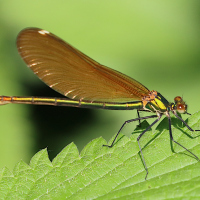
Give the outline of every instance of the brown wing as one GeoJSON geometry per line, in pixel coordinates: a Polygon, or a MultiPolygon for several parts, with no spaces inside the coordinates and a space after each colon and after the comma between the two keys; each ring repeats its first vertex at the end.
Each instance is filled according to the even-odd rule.
{"type": "Polygon", "coordinates": [[[136,100],[141,100],[141,97],[147,94],[149,90],[137,81],[121,73],[100,64],[90,58],[58,37],[44,30],[36,28],[27,28],[20,32],[17,39],[17,46],[20,55],[25,62],[39,78],[52,88],[62,94],[72,99],[79,100],[109,102],[128,102],[136,100]]]}

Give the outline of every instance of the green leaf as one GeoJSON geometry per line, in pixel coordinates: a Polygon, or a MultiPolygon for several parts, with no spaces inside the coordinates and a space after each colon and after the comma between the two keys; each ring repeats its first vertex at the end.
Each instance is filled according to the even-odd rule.
{"type": "MultiPolygon", "coordinates": [[[[40,151],[31,159],[30,166],[20,160],[11,173],[6,167],[0,170],[0,199],[38,199],[43,200],[48,199],[74,199],[104,199],[176,199],[200,199],[200,163],[190,154],[185,150],[176,144],[170,142],[168,126],[168,122],[166,118],[160,122],[160,123],[154,131],[150,130],[141,138],[141,146],[149,173],[146,182],[145,179],[146,172],[141,157],[136,139],[142,131],[150,125],[144,120],[141,127],[136,129],[130,138],[120,134],[113,148],[103,147],[102,145],[107,143],[104,139],[98,138],[90,142],[79,155],[78,149],[75,144],[71,143],[60,152],[52,162],[48,159],[48,154],[46,149],[40,151]]],[[[177,119],[172,117],[172,130],[174,139],[195,154],[200,157],[200,139],[197,132],[191,132],[177,119]]],[[[191,128],[200,129],[200,111],[191,116],[187,121],[191,128]]]]}

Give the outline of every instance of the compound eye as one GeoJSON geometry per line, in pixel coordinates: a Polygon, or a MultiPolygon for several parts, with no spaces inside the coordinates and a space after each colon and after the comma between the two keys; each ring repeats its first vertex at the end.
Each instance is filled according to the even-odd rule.
{"type": "Polygon", "coordinates": [[[177,95],[174,99],[174,101],[175,103],[183,101],[182,97],[178,96],[177,95]]]}
{"type": "Polygon", "coordinates": [[[185,113],[187,109],[187,105],[185,104],[180,103],[176,104],[176,110],[181,114],[185,113]]]}

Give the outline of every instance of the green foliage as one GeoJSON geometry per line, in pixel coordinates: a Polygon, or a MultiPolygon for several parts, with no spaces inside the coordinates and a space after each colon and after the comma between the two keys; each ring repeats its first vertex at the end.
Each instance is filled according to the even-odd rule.
{"type": "MultiPolygon", "coordinates": [[[[155,131],[148,131],[142,141],[143,153],[149,170],[149,174],[146,182],[144,179],[146,173],[141,159],[136,139],[143,129],[148,126],[147,121],[142,122],[142,127],[136,129],[130,138],[120,135],[113,148],[103,147],[102,145],[107,143],[102,138],[98,138],[90,142],[79,155],[78,149],[75,144],[71,143],[60,152],[52,162],[48,159],[48,154],[46,149],[40,151],[31,159],[30,166],[22,161],[16,164],[12,173],[6,167],[0,170],[0,199],[41,199],[39,200],[48,199],[105,199],[185,199],[198,199],[200,195],[200,163],[186,151],[175,144],[170,142],[167,127],[167,120],[164,119],[158,126],[155,131]]],[[[191,132],[174,118],[171,119],[175,127],[172,128],[174,139],[200,157],[200,139],[197,134],[195,135],[191,132]],[[192,139],[188,135],[196,137],[192,139]]],[[[189,125],[193,128],[200,129],[200,112],[196,113],[187,120],[189,125]]]]}

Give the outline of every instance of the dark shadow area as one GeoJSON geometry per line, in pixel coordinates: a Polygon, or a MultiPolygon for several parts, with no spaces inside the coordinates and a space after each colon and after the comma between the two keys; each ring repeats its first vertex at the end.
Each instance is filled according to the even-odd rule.
{"type": "MultiPolygon", "coordinates": [[[[73,142],[73,138],[78,137],[83,131],[76,131],[81,129],[81,127],[86,125],[90,126],[95,120],[92,109],[84,109],[71,107],[49,106],[29,105],[31,120],[34,125],[35,133],[35,144],[34,153],[38,152],[41,149],[48,147],[49,155],[50,159],[52,159],[66,146],[70,143],[73,142]]],[[[64,98],[64,97],[44,84],[43,86],[37,86],[29,85],[28,86],[26,82],[26,88],[28,95],[32,96],[45,97],[59,97],[64,98]]]]}

